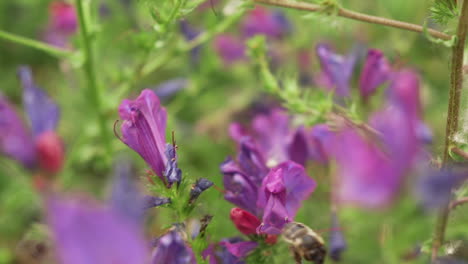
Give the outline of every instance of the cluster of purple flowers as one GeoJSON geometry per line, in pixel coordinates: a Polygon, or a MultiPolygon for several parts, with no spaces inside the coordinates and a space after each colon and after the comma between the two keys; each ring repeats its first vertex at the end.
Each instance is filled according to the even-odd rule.
{"type": "Polygon", "coordinates": [[[43,173],[52,174],[57,173],[62,167],[64,156],[63,146],[60,138],[56,132],[60,114],[59,107],[48,96],[43,90],[34,83],[32,73],[30,67],[19,67],[18,74],[23,90],[23,106],[31,125],[29,130],[6,98],[0,95],[0,153],[10,157],[18,161],[26,168],[34,170],[39,168],[43,173]]]}

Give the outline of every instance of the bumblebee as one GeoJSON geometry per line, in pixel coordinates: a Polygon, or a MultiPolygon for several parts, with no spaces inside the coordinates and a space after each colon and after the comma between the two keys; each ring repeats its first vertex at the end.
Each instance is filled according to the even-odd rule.
{"type": "Polygon", "coordinates": [[[282,231],[283,240],[289,244],[290,248],[294,255],[296,263],[300,264],[303,259],[313,262],[317,264],[323,264],[327,253],[323,238],[307,226],[301,223],[295,222],[290,222],[285,225],[282,231]]]}

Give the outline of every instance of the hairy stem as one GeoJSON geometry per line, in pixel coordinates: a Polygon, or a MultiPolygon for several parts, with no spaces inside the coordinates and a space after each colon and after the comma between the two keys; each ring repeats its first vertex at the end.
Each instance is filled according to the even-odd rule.
{"type": "Polygon", "coordinates": [[[449,209],[452,210],[459,206],[463,204],[468,203],[468,197],[465,197],[461,198],[450,203],[450,205],[449,209]]]}
{"type": "Polygon", "coordinates": [[[100,134],[102,138],[104,145],[109,154],[111,146],[108,135],[111,129],[106,126],[106,118],[103,112],[101,95],[96,76],[96,72],[93,48],[93,40],[88,27],[90,23],[87,16],[87,10],[84,2],[89,0],[75,0],[77,9],[81,39],[83,47],[83,51],[85,59],[84,68],[88,83],[87,92],[94,110],[97,114],[98,123],[100,130],[100,134]]]}
{"type": "MultiPolygon", "coordinates": [[[[364,14],[349,10],[341,7],[337,7],[337,15],[343,17],[364,22],[402,29],[415,32],[421,33],[425,31],[424,27],[419,25],[386,18],[364,14]]],[[[304,10],[314,12],[324,11],[324,7],[320,5],[316,4],[312,4],[304,2],[300,2],[289,0],[254,0],[254,2],[270,5],[285,7],[295,9],[304,10]]],[[[427,32],[433,37],[445,40],[450,40],[452,36],[436,30],[431,29],[427,29],[427,32]]]]}
{"type": "Polygon", "coordinates": [[[466,160],[468,160],[468,152],[466,152],[460,149],[461,148],[454,147],[450,149],[452,150],[451,151],[456,154],[465,159],[466,160]]]}
{"type": "Polygon", "coordinates": [[[71,56],[73,53],[70,51],[55,47],[46,43],[32,39],[23,37],[0,30],[0,38],[16,43],[36,49],[47,53],[51,55],[59,58],[71,56]]]}
{"type": "MultiPolygon", "coordinates": [[[[462,4],[456,35],[458,39],[452,49],[451,70],[451,84],[449,94],[449,101],[447,117],[445,143],[442,166],[446,167],[448,160],[448,155],[450,146],[458,127],[458,119],[460,106],[462,83],[463,85],[463,65],[464,49],[468,27],[468,1],[464,0],[462,4]]],[[[439,249],[444,242],[445,232],[450,211],[450,205],[448,204],[440,211],[435,228],[432,247],[432,259],[434,260],[437,256],[439,249]]]]}

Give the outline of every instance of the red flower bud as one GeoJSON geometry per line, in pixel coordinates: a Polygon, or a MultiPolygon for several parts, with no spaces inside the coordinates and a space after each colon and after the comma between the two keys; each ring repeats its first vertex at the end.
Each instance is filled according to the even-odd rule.
{"type": "Polygon", "coordinates": [[[60,171],[63,164],[64,156],[64,152],[62,143],[60,138],[55,132],[49,131],[50,132],[45,132],[38,136],[36,140],[36,148],[37,154],[39,161],[40,168],[47,172],[54,174],[60,171]]]}
{"type": "Polygon", "coordinates": [[[230,217],[237,229],[242,233],[246,235],[254,234],[258,233],[256,231],[257,227],[261,224],[261,221],[254,215],[242,209],[238,208],[233,208],[230,213],[230,217]]]}
{"type": "Polygon", "coordinates": [[[277,243],[277,240],[278,236],[276,235],[271,235],[267,234],[265,240],[266,243],[270,245],[273,245],[277,243]]]}

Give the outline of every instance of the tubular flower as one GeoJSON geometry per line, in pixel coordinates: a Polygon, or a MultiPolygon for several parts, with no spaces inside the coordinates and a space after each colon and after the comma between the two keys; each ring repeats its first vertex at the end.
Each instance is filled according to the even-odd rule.
{"type": "Polygon", "coordinates": [[[12,106],[6,101],[6,99],[0,96],[0,152],[18,161],[27,168],[31,168],[35,166],[36,162],[36,151],[35,151],[33,139],[30,133],[24,125],[22,121],[16,113],[12,106]]]}
{"type": "Polygon", "coordinates": [[[253,250],[258,246],[258,242],[246,241],[232,243],[228,241],[223,241],[219,243],[226,247],[227,251],[228,251],[233,255],[239,258],[242,258],[246,256],[253,250]]]}
{"type": "Polygon", "coordinates": [[[46,42],[52,45],[60,47],[65,47],[69,45],[69,38],[76,33],[78,26],[78,22],[75,7],[72,5],[64,1],[53,1],[49,7],[49,22],[46,30],[44,34],[44,38],[46,42]]]}
{"type": "Polygon", "coordinates": [[[237,61],[242,60],[246,58],[246,48],[243,42],[239,39],[234,36],[227,34],[221,34],[216,36],[214,40],[214,48],[223,61],[225,65],[229,65],[237,61]]]}
{"type": "Polygon", "coordinates": [[[255,117],[251,124],[251,132],[237,123],[231,124],[230,129],[231,137],[239,144],[246,138],[251,138],[257,145],[259,151],[265,159],[265,164],[270,168],[288,160],[292,160],[303,165],[305,164],[308,150],[303,129],[293,129],[290,124],[291,120],[283,109],[276,108],[265,114],[260,114],[255,117]]]}
{"type": "Polygon", "coordinates": [[[242,238],[230,238],[226,239],[223,239],[220,243],[216,244],[212,244],[205,249],[202,253],[202,257],[206,260],[209,259],[209,264],[245,264],[241,257],[238,257],[232,254],[227,248],[225,244],[226,242],[232,245],[236,243],[243,242],[242,238]]]}
{"type": "Polygon", "coordinates": [[[392,71],[391,67],[383,53],[381,51],[374,49],[370,49],[368,52],[365,63],[361,72],[359,83],[360,91],[362,97],[366,100],[369,96],[375,92],[376,88],[384,83],[389,80],[391,75],[392,71]]]}
{"type": "Polygon", "coordinates": [[[41,169],[49,173],[55,174],[61,169],[64,157],[64,151],[62,141],[55,131],[59,118],[59,108],[47,95],[43,90],[35,85],[33,80],[32,73],[29,67],[24,66],[19,68],[18,73],[23,89],[23,103],[26,113],[30,120],[32,133],[26,128],[6,99],[0,96],[0,152],[22,163],[26,168],[33,169],[38,165],[41,169]]]}
{"type": "Polygon", "coordinates": [[[316,47],[316,52],[319,59],[325,80],[323,83],[328,88],[333,89],[337,95],[341,97],[345,97],[349,96],[350,89],[349,84],[353,72],[356,59],[356,55],[353,53],[347,56],[344,56],[334,53],[333,49],[327,44],[318,44],[316,47]]]}
{"type": "Polygon", "coordinates": [[[271,38],[280,38],[284,36],[291,31],[292,26],[282,12],[278,11],[272,12],[262,7],[258,6],[248,14],[246,18],[243,22],[242,29],[243,36],[249,38],[261,34],[271,38]]]}
{"type": "Polygon", "coordinates": [[[133,264],[138,264],[145,263],[148,256],[148,252],[144,238],[138,226],[110,208],[86,199],[78,198],[50,197],[47,201],[46,205],[47,211],[47,219],[55,242],[57,253],[59,263],[76,264],[87,264],[91,263],[112,264],[120,263],[133,264]]]}
{"type": "Polygon", "coordinates": [[[176,151],[174,146],[165,143],[165,134],[167,115],[165,108],[160,105],[159,99],[152,90],[144,89],[136,100],[124,99],[119,107],[119,117],[125,121],[121,124],[122,141],[140,155],[163,182],[168,183],[169,188],[175,182],[180,182],[181,178],[181,172],[177,165],[176,151]]]}
{"type": "Polygon", "coordinates": [[[263,180],[257,201],[257,205],[264,210],[262,221],[262,225],[257,230],[257,232],[273,235],[280,234],[284,224],[293,220],[303,201],[307,199],[314,190],[316,186],[315,181],[308,176],[302,166],[291,161],[287,161],[270,170],[268,174],[263,180]]]}
{"type": "Polygon", "coordinates": [[[168,233],[164,235],[157,240],[156,246],[152,254],[152,264],[196,264],[196,260],[194,255],[192,249],[186,245],[182,237],[178,231],[173,230],[168,233]]]}

